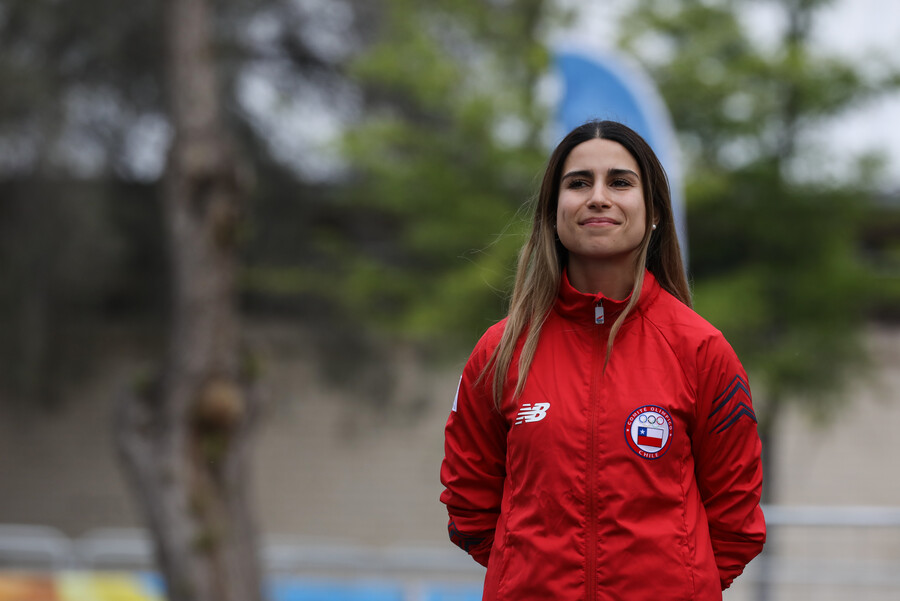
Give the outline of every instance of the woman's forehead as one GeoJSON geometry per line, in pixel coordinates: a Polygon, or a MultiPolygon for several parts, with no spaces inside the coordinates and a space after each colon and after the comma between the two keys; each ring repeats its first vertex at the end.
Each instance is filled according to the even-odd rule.
{"type": "Polygon", "coordinates": [[[610,169],[629,169],[640,175],[640,171],[636,160],[626,148],[619,143],[611,140],[596,138],[581,143],[573,148],[564,162],[563,172],[575,170],[606,171],[610,169]]]}

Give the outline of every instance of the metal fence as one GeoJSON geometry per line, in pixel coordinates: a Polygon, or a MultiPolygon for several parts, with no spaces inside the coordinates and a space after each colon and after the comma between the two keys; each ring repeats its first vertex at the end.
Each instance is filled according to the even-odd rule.
{"type": "Polygon", "coordinates": [[[855,506],[839,507],[804,506],[770,506],[764,508],[768,532],[768,540],[763,553],[751,563],[725,596],[725,601],[900,601],[900,508],[855,506]]]}
{"type": "MultiPolygon", "coordinates": [[[[900,508],[872,507],[804,507],[770,506],[764,508],[768,527],[768,541],[764,553],[752,562],[725,595],[725,601],[900,601],[900,508]]],[[[435,599],[478,599],[483,569],[449,544],[439,546],[398,544],[375,548],[340,540],[269,537],[262,547],[262,560],[272,582],[294,578],[295,582],[344,584],[360,594],[341,598],[367,599],[364,582],[393,587],[402,601],[429,601],[435,599]]],[[[51,573],[72,570],[95,571],[139,571],[152,569],[152,547],[144,531],[115,529],[94,530],[72,539],[53,529],[41,526],[0,525],[0,578],[14,570],[51,573]]]]}

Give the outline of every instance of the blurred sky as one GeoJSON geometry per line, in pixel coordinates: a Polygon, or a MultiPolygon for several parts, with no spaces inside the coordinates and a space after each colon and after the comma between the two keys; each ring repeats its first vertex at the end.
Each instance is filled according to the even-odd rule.
{"type": "MultiPolygon", "coordinates": [[[[856,60],[862,69],[872,68],[878,61],[888,60],[900,67],[900,52],[896,51],[900,37],[900,3],[895,0],[837,0],[820,12],[814,26],[814,41],[823,52],[842,55],[856,60]]],[[[808,142],[822,145],[827,148],[831,163],[838,174],[851,157],[867,150],[881,150],[888,156],[883,185],[892,189],[900,189],[900,91],[891,95],[856,107],[815,134],[808,142]]],[[[579,17],[571,30],[551,37],[568,44],[613,49],[617,21],[631,3],[627,0],[610,0],[600,3],[587,3],[576,0],[560,0],[560,4],[575,9],[579,17]]],[[[774,0],[757,0],[743,3],[744,19],[754,38],[768,44],[776,39],[784,24],[783,11],[774,0]]]]}

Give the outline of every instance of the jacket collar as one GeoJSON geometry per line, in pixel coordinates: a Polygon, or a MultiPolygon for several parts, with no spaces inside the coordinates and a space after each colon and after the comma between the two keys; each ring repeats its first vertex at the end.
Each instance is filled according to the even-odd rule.
{"type": "MultiPolygon", "coordinates": [[[[565,269],[561,275],[557,301],[554,308],[562,316],[570,320],[594,324],[598,311],[597,307],[602,306],[605,325],[611,325],[629,302],[631,295],[621,300],[610,299],[601,294],[589,294],[578,291],[571,285],[565,269]]],[[[647,307],[656,296],[661,288],[657,281],[651,272],[645,270],[643,283],[638,302],[626,320],[630,320],[641,310],[647,307]]]]}

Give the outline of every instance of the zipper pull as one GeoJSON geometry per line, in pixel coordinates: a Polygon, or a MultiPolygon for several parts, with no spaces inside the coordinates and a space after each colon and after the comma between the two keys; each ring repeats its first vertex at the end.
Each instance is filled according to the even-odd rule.
{"type": "Polygon", "coordinates": [[[605,320],[604,313],[604,309],[602,303],[602,301],[598,301],[597,305],[595,307],[595,324],[599,325],[604,324],[605,320]]]}

